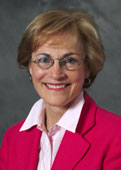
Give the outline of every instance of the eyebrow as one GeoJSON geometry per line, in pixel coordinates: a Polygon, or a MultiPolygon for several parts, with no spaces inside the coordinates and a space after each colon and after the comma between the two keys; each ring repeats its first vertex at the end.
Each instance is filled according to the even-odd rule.
{"type": "MultiPolygon", "coordinates": [[[[74,55],[81,56],[77,53],[73,52],[69,52],[69,53],[64,54],[61,59],[62,59],[71,55],[74,55]]],[[[35,56],[36,57],[40,55],[44,55],[49,57],[52,58],[52,55],[47,53],[40,53],[35,56]]]]}

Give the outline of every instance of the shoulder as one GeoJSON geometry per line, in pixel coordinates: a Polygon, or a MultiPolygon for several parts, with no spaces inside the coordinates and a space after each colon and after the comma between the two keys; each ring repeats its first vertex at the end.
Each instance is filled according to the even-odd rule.
{"type": "Polygon", "coordinates": [[[90,120],[93,115],[94,117],[95,124],[97,128],[101,128],[101,131],[111,131],[112,129],[112,133],[114,131],[120,131],[117,129],[120,129],[121,131],[121,116],[116,114],[117,113],[113,113],[103,108],[99,107],[91,97],[86,93],[85,94],[86,105],[86,110],[89,106],[88,113],[90,116],[90,120]]]}
{"type": "Polygon", "coordinates": [[[95,112],[95,114],[93,116],[95,115],[95,118],[96,122],[100,123],[99,122],[104,125],[108,125],[112,126],[110,125],[114,126],[115,124],[115,128],[117,126],[121,127],[121,116],[115,113],[113,113],[103,108],[102,108],[96,104],[96,102],[86,93],[85,92],[86,107],[86,108],[89,107],[89,112],[95,112]]]}
{"type": "Polygon", "coordinates": [[[8,138],[9,137],[12,135],[13,135],[13,137],[17,135],[19,132],[19,131],[25,120],[23,120],[19,122],[12,126],[7,129],[7,131],[6,131],[4,136],[8,138]]]}
{"type": "Polygon", "coordinates": [[[20,133],[19,130],[23,124],[24,122],[24,120],[21,121],[12,126],[8,128],[3,137],[1,148],[7,148],[10,144],[10,146],[14,146],[16,140],[18,140],[18,137],[20,133]]]}
{"type": "Polygon", "coordinates": [[[97,117],[97,121],[103,121],[104,125],[105,123],[108,124],[109,124],[117,126],[121,126],[121,116],[116,114],[117,113],[113,113],[102,108],[97,106],[96,117],[97,117]]]}
{"type": "Polygon", "coordinates": [[[119,135],[121,140],[121,116],[114,113],[108,111],[104,109],[97,106],[96,117],[95,116],[96,121],[96,125],[97,129],[100,129],[101,133],[103,133],[104,136],[111,136],[111,138],[115,137],[116,136],[118,137],[119,135]]]}

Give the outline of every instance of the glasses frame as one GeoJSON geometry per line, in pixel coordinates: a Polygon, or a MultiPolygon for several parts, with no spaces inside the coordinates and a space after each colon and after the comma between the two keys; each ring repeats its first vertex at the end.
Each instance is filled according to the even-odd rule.
{"type": "MultiPolygon", "coordinates": [[[[39,64],[39,59],[37,58],[33,60],[30,61],[32,62],[36,64],[37,64],[38,67],[44,70],[46,70],[53,66],[55,62],[55,60],[59,60],[59,63],[60,67],[64,67],[66,70],[71,71],[76,70],[76,68],[74,69],[67,69],[69,68],[65,66],[67,65],[63,65],[63,62],[64,58],[58,59],[60,58],[54,58],[56,59],[51,58],[51,65],[50,65],[46,68],[42,68],[39,64]]],[[[78,66],[85,63],[86,58],[83,58],[77,63],[77,67],[78,66]]],[[[73,52],[73,54],[74,54],[74,53],[73,52]]],[[[77,55],[77,54],[76,53],[76,55],[77,55]]],[[[79,56],[79,55],[78,54],[78,56],[79,56]]]]}

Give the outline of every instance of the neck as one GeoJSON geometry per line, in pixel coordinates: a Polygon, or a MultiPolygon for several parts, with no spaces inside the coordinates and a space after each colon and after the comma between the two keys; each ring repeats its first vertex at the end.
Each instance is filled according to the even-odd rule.
{"type": "Polygon", "coordinates": [[[66,111],[68,109],[63,107],[59,108],[61,107],[57,107],[53,106],[55,107],[47,105],[46,106],[46,118],[45,125],[48,131],[54,124],[56,124],[66,111]]]}

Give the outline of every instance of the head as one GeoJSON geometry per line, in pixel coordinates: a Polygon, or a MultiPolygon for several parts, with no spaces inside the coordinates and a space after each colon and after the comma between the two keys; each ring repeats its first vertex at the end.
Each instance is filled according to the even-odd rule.
{"type": "Polygon", "coordinates": [[[104,51],[101,39],[96,25],[93,20],[87,13],[78,11],[64,10],[56,10],[52,11],[49,11],[41,14],[34,19],[27,28],[20,43],[18,50],[18,64],[21,66],[28,67],[31,60],[32,54],[35,51],[42,45],[51,37],[54,35],[60,34],[60,35],[64,34],[66,37],[66,34],[70,36],[71,38],[77,40],[75,41],[78,45],[81,41],[81,44],[83,44],[83,49],[85,54],[86,60],[86,64],[90,71],[89,77],[85,80],[83,87],[86,88],[90,86],[92,84],[100,70],[102,70],[105,58],[104,51]]]}

